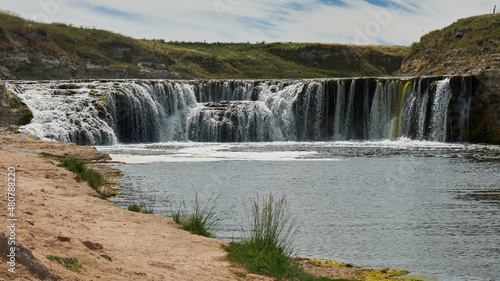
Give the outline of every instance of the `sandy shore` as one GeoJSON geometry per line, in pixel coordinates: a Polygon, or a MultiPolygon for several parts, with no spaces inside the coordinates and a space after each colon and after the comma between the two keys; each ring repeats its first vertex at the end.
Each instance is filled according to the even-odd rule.
{"type": "Polygon", "coordinates": [[[29,136],[11,135],[3,134],[0,140],[0,178],[2,194],[0,198],[2,231],[7,237],[11,236],[8,206],[8,171],[10,167],[15,168],[15,212],[17,220],[15,224],[16,258],[15,273],[9,272],[8,257],[10,249],[7,238],[0,239],[0,249],[2,261],[0,265],[0,280],[175,280],[266,280],[267,278],[249,274],[243,278],[238,276],[242,269],[233,267],[226,257],[226,253],[221,247],[224,242],[219,240],[200,237],[178,229],[177,225],[169,218],[159,216],[134,213],[116,206],[106,200],[98,199],[95,191],[85,183],[77,183],[72,173],[63,168],[58,167],[38,155],[39,151],[62,156],[77,156],[82,158],[104,160],[108,156],[90,147],[39,141],[29,136]],[[49,254],[63,258],[76,258],[83,266],[81,273],[75,273],[48,259],[49,254]]]}

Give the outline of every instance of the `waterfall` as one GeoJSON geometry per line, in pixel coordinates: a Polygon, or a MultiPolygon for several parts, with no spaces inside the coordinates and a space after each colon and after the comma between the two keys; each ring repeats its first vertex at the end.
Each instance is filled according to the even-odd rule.
{"type": "Polygon", "coordinates": [[[44,139],[54,140],[62,142],[72,142],[80,144],[114,144],[119,141],[113,129],[110,125],[111,115],[108,109],[108,100],[95,96],[95,92],[90,85],[79,85],[52,83],[29,83],[25,84],[8,84],[8,88],[22,99],[27,105],[33,113],[33,118],[30,124],[20,127],[19,130],[22,133],[29,133],[44,139]]]}
{"type": "Polygon", "coordinates": [[[438,81],[436,85],[436,92],[434,96],[434,101],[432,107],[433,114],[432,115],[430,129],[431,127],[431,139],[437,141],[446,141],[446,135],[447,113],[449,103],[452,96],[452,92],[449,85],[449,78],[444,79],[446,80],[438,81]]]}
{"type": "Polygon", "coordinates": [[[471,77],[424,77],[411,79],[379,78],[292,80],[151,80],[22,82],[18,81],[7,83],[8,88],[20,97],[34,113],[34,119],[30,124],[20,127],[20,132],[33,134],[44,139],[93,145],[124,143],[182,141],[225,142],[306,141],[371,140],[397,139],[403,137],[419,140],[442,141],[467,141],[471,100],[474,89],[471,77]]]}

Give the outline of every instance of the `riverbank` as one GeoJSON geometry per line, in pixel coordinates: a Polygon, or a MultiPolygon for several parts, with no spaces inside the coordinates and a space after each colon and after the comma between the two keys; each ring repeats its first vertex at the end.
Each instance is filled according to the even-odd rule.
{"type": "MultiPolygon", "coordinates": [[[[6,237],[0,237],[0,253],[2,261],[0,265],[0,280],[132,280],[136,279],[147,280],[272,280],[271,278],[250,274],[230,263],[222,247],[226,242],[194,235],[181,230],[170,218],[131,212],[116,206],[106,200],[99,199],[97,193],[84,182],[75,182],[73,173],[55,165],[51,160],[40,156],[41,152],[59,157],[76,157],[91,161],[104,162],[110,160],[108,155],[88,146],[42,141],[32,136],[0,132],[0,179],[4,184],[13,176],[8,173],[15,170],[15,189],[12,193],[17,221],[7,221],[11,218],[8,208],[8,185],[4,185],[0,203],[4,211],[0,212],[6,237]],[[66,258],[75,258],[82,267],[79,273],[68,270],[55,261],[53,257],[66,258]],[[9,255],[8,236],[16,238],[15,264],[7,264],[9,255]],[[15,230],[11,231],[7,228],[11,223],[15,223],[15,230]],[[9,272],[11,265],[15,268],[13,273],[9,272]]],[[[326,266],[306,260],[301,261],[307,271],[322,277],[366,280],[369,270],[347,266],[326,266]]],[[[383,268],[373,274],[393,272],[383,268]]]]}

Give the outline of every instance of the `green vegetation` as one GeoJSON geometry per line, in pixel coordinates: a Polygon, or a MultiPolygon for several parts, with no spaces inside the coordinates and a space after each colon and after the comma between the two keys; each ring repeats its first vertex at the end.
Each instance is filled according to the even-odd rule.
{"type": "Polygon", "coordinates": [[[260,274],[264,274],[282,280],[332,280],[325,278],[317,278],[305,272],[291,257],[293,250],[292,245],[295,234],[297,230],[297,225],[295,220],[290,214],[287,202],[285,196],[276,201],[271,194],[267,200],[254,200],[252,205],[250,223],[250,234],[240,243],[231,243],[226,249],[228,253],[228,258],[247,268],[249,271],[260,274]]]}
{"type": "Polygon", "coordinates": [[[156,201],[156,196],[151,196],[145,197],[141,195],[139,203],[132,203],[128,205],[127,209],[130,211],[136,212],[140,212],[146,214],[153,214],[154,212],[154,208],[156,201]]]}
{"type": "Polygon", "coordinates": [[[98,172],[92,169],[86,169],[84,173],[83,174],[83,180],[87,181],[92,188],[97,190],[97,189],[105,183],[105,181],[102,175],[98,172]]]}
{"type": "Polygon", "coordinates": [[[48,153],[44,152],[42,152],[38,153],[39,156],[45,158],[58,158],[58,156],[48,153]]]}
{"type": "MultiPolygon", "coordinates": [[[[402,60],[409,53],[409,47],[393,46],[360,46],[333,44],[301,43],[209,43],[167,42],[163,40],[138,40],[103,30],[79,27],[61,23],[44,24],[24,19],[10,12],[0,11],[0,32],[5,39],[0,39],[0,52],[7,53],[14,49],[25,50],[32,63],[41,62],[42,56],[67,57],[71,59],[83,69],[90,63],[110,68],[129,70],[140,70],[142,66],[157,70],[165,70],[177,73],[175,77],[196,78],[232,78],[236,79],[253,78],[308,78],[362,76],[386,76],[400,68],[402,60]]],[[[31,65],[20,66],[16,65],[16,69],[24,71],[31,65]]],[[[83,77],[67,77],[71,78],[85,78],[83,77]]]]}
{"type": "Polygon", "coordinates": [[[98,172],[92,169],[86,167],[85,161],[75,158],[69,157],[60,162],[62,163],[57,166],[61,167],[65,167],[70,171],[76,173],[75,181],[87,181],[90,186],[97,191],[102,199],[105,199],[105,196],[99,191],[99,187],[105,184],[105,180],[103,176],[98,172]]]}
{"type": "Polygon", "coordinates": [[[219,214],[215,212],[217,201],[219,196],[213,195],[205,202],[201,202],[198,198],[198,194],[195,190],[195,199],[192,208],[190,212],[185,211],[186,203],[183,201],[179,210],[177,211],[172,211],[172,216],[174,221],[179,224],[181,229],[186,230],[194,234],[213,238],[215,237],[214,232],[222,221],[223,221],[225,213],[219,214]]]}
{"type": "Polygon", "coordinates": [[[467,67],[481,64],[484,69],[491,69],[496,61],[500,60],[500,14],[490,14],[460,19],[451,25],[440,30],[433,31],[422,37],[420,42],[412,44],[410,55],[406,60],[409,64],[402,67],[402,72],[433,70],[438,74],[444,74],[448,73],[451,67],[467,67]]]}
{"type": "Polygon", "coordinates": [[[61,164],[57,165],[60,167],[64,167],[70,171],[76,173],[78,177],[78,175],[83,175],[83,174],[86,170],[86,166],[84,161],[80,159],[69,157],[65,159],[64,159],[61,164]]]}
{"type": "Polygon", "coordinates": [[[274,78],[308,78],[331,77],[370,76],[388,75],[400,68],[402,60],[408,53],[408,47],[394,46],[362,46],[331,44],[305,43],[273,43],[269,44],[259,43],[255,44],[247,43],[221,43],[165,42],[161,40],[145,40],[149,45],[162,50],[175,59],[177,63],[172,66],[173,70],[196,77],[215,78],[232,78],[236,79],[243,78],[265,79],[274,78]]]}
{"type": "Polygon", "coordinates": [[[83,267],[78,261],[76,258],[62,258],[58,256],[49,255],[48,258],[50,260],[54,260],[64,267],[69,270],[77,273],[81,273],[81,269],[83,269],[83,267]]]}
{"type": "Polygon", "coordinates": [[[180,209],[178,210],[171,210],[171,214],[172,218],[175,223],[180,225],[181,224],[182,214],[182,210],[180,209]]]}
{"type": "Polygon", "coordinates": [[[143,207],[139,205],[141,204],[139,204],[132,203],[128,205],[128,210],[134,212],[140,212],[142,208],[143,207]]]}

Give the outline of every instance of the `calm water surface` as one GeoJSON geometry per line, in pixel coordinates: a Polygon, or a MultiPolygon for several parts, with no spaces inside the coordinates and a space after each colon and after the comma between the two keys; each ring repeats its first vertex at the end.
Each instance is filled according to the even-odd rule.
{"type": "Polygon", "coordinates": [[[245,208],[257,195],[266,196],[271,192],[277,196],[286,195],[292,212],[301,223],[295,243],[296,255],[325,258],[353,263],[358,266],[399,268],[410,270],[414,274],[434,275],[441,280],[500,280],[500,162],[483,157],[500,156],[500,147],[420,142],[403,140],[396,142],[242,143],[166,143],[110,146],[97,148],[111,154],[114,159],[128,163],[112,165],[123,171],[122,186],[118,187],[119,196],[113,199],[114,203],[125,208],[130,202],[139,202],[139,197],[156,196],[155,213],[169,216],[171,209],[177,209],[183,199],[189,206],[196,190],[201,200],[207,200],[214,194],[219,194],[217,211],[230,211],[220,230],[216,232],[217,237],[229,241],[242,236],[241,225],[245,224],[245,208]]]}

